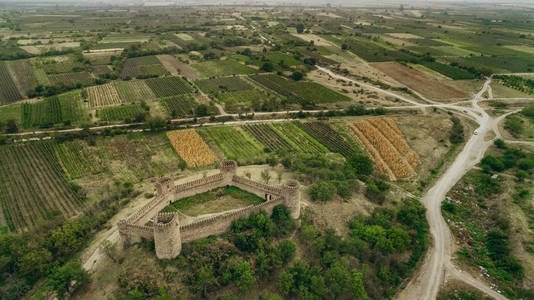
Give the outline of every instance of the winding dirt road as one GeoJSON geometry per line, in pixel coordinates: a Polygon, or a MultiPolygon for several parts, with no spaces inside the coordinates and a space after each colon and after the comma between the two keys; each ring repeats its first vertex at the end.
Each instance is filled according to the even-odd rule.
{"type": "Polygon", "coordinates": [[[428,251],[424,261],[417,274],[395,298],[402,300],[410,300],[419,299],[424,300],[435,299],[442,284],[447,279],[456,279],[464,282],[476,288],[495,299],[507,299],[488,286],[485,282],[474,277],[470,274],[462,271],[453,264],[452,257],[454,253],[453,239],[450,230],[441,213],[441,203],[450,189],[470,170],[478,164],[493,141],[501,136],[498,127],[499,122],[508,115],[518,111],[512,111],[495,118],[491,116],[479,106],[479,101],[483,100],[482,95],[490,88],[491,78],[487,79],[482,88],[470,101],[471,107],[461,106],[454,104],[423,104],[367,84],[336,74],[325,68],[319,67],[317,68],[334,78],[356,83],[387,95],[393,96],[405,102],[412,104],[414,108],[435,107],[448,109],[468,116],[478,123],[477,134],[473,134],[448,169],[426,193],[421,200],[427,210],[427,217],[433,241],[433,245],[428,251]]]}

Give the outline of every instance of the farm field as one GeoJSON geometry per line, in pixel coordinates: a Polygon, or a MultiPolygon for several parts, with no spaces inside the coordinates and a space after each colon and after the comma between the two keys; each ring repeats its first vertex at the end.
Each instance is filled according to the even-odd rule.
{"type": "Polygon", "coordinates": [[[170,74],[161,63],[159,59],[155,56],[144,56],[142,57],[130,58],[126,60],[123,66],[121,71],[120,76],[123,79],[142,77],[151,76],[158,76],[170,74]]]}
{"type": "Polygon", "coordinates": [[[56,85],[63,84],[69,86],[75,86],[80,85],[85,86],[94,83],[94,79],[89,72],[79,72],[78,73],[74,73],[52,74],[47,76],[49,80],[52,85],[56,85]]]}
{"type": "Polygon", "coordinates": [[[20,231],[25,231],[33,227],[39,218],[45,218],[56,211],[67,217],[71,217],[81,211],[84,205],[78,197],[72,190],[65,178],[65,174],[55,155],[53,143],[35,143],[27,145],[9,146],[0,147],[0,161],[3,168],[0,168],[0,200],[11,230],[20,231]]]}
{"type": "Polygon", "coordinates": [[[25,103],[22,104],[22,126],[25,128],[46,128],[51,127],[55,124],[61,123],[63,121],[62,114],[61,104],[57,96],[53,96],[35,104],[25,103]]]}
{"type": "Polygon", "coordinates": [[[9,120],[14,120],[18,123],[16,124],[21,124],[22,116],[21,110],[22,104],[23,103],[14,103],[6,105],[0,106],[0,123],[5,123],[9,120]]]}
{"type": "Polygon", "coordinates": [[[87,148],[89,147],[85,141],[76,140],[62,143],[54,144],[55,151],[62,167],[65,173],[70,180],[74,180],[87,175],[96,174],[102,171],[104,167],[100,158],[95,155],[92,151],[87,148]]]}
{"type": "Polygon", "coordinates": [[[431,99],[440,100],[468,98],[468,94],[452,87],[441,83],[435,79],[429,78],[422,73],[404,66],[395,62],[385,62],[383,63],[373,63],[372,66],[383,72],[397,81],[431,99]]]}
{"type": "Polygon", "coordinates": [[[337,132],[326,123],[320,122],[294,122],[298,127],[314,138],[319,142],[326,147],[332,152],[339,153],[348,158],[352,156],[357,153],[354,147],[347,140],[347,139],[337,132]]]}
{"type": "Polygon", "coordinates": [[[120,97],[123,103],[130,103],[144,101],[148,101],[154,99],[155,95],[145,82],[141,80],[132,80],[128,81],[114,81],[113,85],[120,97]]]}
{"type": "Polygon", "coordinates": [[[380,119],[371,119],[357,122],[352,124],[351,128],[367,151],[373,159],[378,169],[384,174],[393,179],[407,178],[415,174],[415,168],[420,162],[418,155],[409,148],[402,133],[392,119],[386,118],[380,119]]]}
{"type": "MultiPolygon", "coordinates": [[[[226,111],[233,112],[239,112],[241,107],[246,107],[251,108],[254,101],[260,103],[260,99],[266,100],[270,98],[266,93],[255,88],[254,89],[238,91],[234,92],[227,92],[217,95],[217,99],[223,103],[226,111]]],[[[253,109],[258,109],[257,107],[253,109]]]]}
{"type": "Polygon", "coordinates": [[[148,79],[145,81],[149,88],[152,90],[156,97],[160,98],[186,94],[193,92],[193,89],[189,83],[180,78],[176,77],[167,77],[163,78],[156,78],[148,79]]]}
{"type": "Polygon", "coordinates": [[[137,104],[131,105],[122,105],[109,107],[105,107],[97,111],[97,116],[103,121],[133,121],[140,114],[145,111],[137,104]]]}
{"type": "Polygon", "coordinates": [[[200,135],[194,129],[189,129],[185,130],[179,130],[167,132],[167,135],[172,145],[180,157],[186,162],[188,167],[201,167],[211,165],[215,163],[216,157],[207,144],[202,139],[200,135]]]}
{"type": "Polygon", "coordinates": [[[90,107],[100,107],[113,105],[117,105],[123,103],[123,101],[119,95],[113,84],[107,83],[108,84],[94,86],[86,88],[87,93],[88,97],[88,102],[90,107]]]}
{"type": "Polygon", "coordinates": [[[5,62],[0,61],[0,82],[2,83],[0,86],[0,104],[3,105],[22,99],[22,95],[19,92],[8,70],[8,68],[5,62]]]}
{"type": "Polygon", "coordinates": [[[349,101],[348,97],[327,88],[315,82],[297,81],[288,80],[277,75],[253,75],[251,78],[262,85],[288,98],[292,102],[299,103],[302,105],[325,103],[330,103],[344,101],[349,101]]]}
{"type": "Polygon", "coordinates": [[[207,93],[215,93],[220,91],[223,92],[233,92],[247,90],[252,89],[252,86],[239,77],[224,77],[220,78],[200,80],[195,83],[199,86],[201,90],[207,93]]]}
{"type": "Polygon", "coordinates": [[[285,140],[294,149],[299,152],[306,153],[310,153],[315,154],[328,152],[325,146],[321,144],[316,140],[306,133],[300,129],[293,123],[285,122],[280,123],[273,123],[269,124],[272,129],[285,140]]]}
{"type": "Polygon", "coordinates": [[[208,144],[215,144],[224,154],[226,159],[230,159],[249,164],[260,160],[264,157],[263,147],[243,130],[232,127],[206,127],[198,129],[199,133],[205,141],[208,141],[208,144]]]}
{"type": "Polygon", "coordinates": [[[6,62],[11,75],[14,82],[17,85],[22,96],[28,95],[28,93],[35,89],[38,83],[37,79],[35,77],[33,68],[28,60],[17,60],[13,61],[6,62]]]}
{"type": "Polygon", "coordinates": [[[172,76],[176,76],[180,75],[180,68],[182,63],[178,61],[179,60],[175,57],[171,55],[157,55],[157,57],[160,62],[165,68],[172,76]]]}
{"type": "Polygon", "coordinates": [[[160,101],[161,104],[165,110],[170,116],[175,118],[180,117],[189,117],[195,115],[198,104],[192,95],[187,95],[183,95],[173,96],[165,98],[161,98],[160,101]]]}
{"type": "Polygon", "coordinates": [[[219,61],[209,61],[193,64],[192,67],[200,73],[204,77],[220,77],[233,75],[244,74],[250,74],[258,72],[254,69],[245,65],[241,64],[236,61],[231,59],[219,61]]]}
{"type": "Polygon", "coordinates": [[[289,151],[293,149],[291,145],[283,138],[279,135],[267,124],[256,124],[252,125],[246,125],[243,127],[247,132],[264,146],[269,151],[274,151],[285,150],[289,151]]]}

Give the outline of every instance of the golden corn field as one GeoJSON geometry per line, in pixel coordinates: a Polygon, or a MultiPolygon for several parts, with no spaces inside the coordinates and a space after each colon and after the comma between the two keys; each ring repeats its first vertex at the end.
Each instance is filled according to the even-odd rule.
{"type": "Polygon", "coordinates": [[[172,145],[182,159],[187,163],[188,167],[193,167],[204,166],[212,164],[216,161],[216,157],[207,144],[202,139],[195,130],[191,129],[181,130],[168,132],[167,135],[172,145]]]}
{"type": "Polygon", "coordinates": [[[415,173],[414,169],[420,162],[419,156],[412,150],[406,142],[405,138],[392,119],[388,118],[376,118],[368,120],[362,121],[355,123],[351,127],[353,131],[366,149],[372,157],[379,171],[387,175],[392,179],[399,178],[406,178],[411,176],[415,173]]]}

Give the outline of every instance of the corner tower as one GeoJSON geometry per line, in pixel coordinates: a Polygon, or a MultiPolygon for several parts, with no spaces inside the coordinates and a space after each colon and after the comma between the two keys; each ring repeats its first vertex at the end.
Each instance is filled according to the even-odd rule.
{"type": "Polygon", "coordinates": [[[177,214],[172,213],[160,213],[155,217],[154,232],[154,237],[156,256],[160,259],[172,259],[178,256],[181,251],[181,242],[180,227],[177,214]]]}
{"type": "Polygon", "coordinates": [[[294,219],[298,219],[300,215],[300,183],[296,180],[291,179],[291,180],[286,181],[283,187],[284,204],[288,207],[291,213],[291,217],[294,219]]]}

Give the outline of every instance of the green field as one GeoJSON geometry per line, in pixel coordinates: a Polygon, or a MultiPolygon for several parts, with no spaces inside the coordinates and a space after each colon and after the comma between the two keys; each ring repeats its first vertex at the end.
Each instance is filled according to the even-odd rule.
{"type": "Polygon", "coordinates": [[[103,121],[133,121],[140,114],[145,111],[137,104],[131,105],[125,105],[106,107],[102,109],[97,111],[97,116],[103,121]]]}
{"type": "Polygon", "coordinates": [[[54,144],[55,151],[65,172],[69,179],[76,179],[84,176],[101,172],[104,168],[100,159],[95,156],[93,152],[89,150],[86,142],[78,140],[67,142],[59,144],[54,144]]]}
{"type": "Polygon", "coordinates": [[[288,98],[290,102],[298,103],[304,106],[308,106],[311,104],[330,103],[351,100],[348,97],[325,87],[315,82],[289,80],[277,75],[253,75],[251,78],[264,86],[288,98]]]}
{"type": "Polygon", "coordinates": [[[11,230],[21,231],[33,227],[38,219],[45,218],[50,214],[57,211],[67,217],[77,214],[85,206],[78,197],[73,193],[70,184],[65,180],[66,175],[55,153],[54,143],[48,142],[44,143],[34,143],[26,145],[8,146],[0,147],[0,164],[4,167],[0,168],[0,201],[11,230]]]}
{"type": "Polygon", "coordinates": [[[160,99],[160,103],[169,115],[174,118],[195,116],[198,104],[192,95],[179,95],[160,99]]]}
{"type": "Polygon", "coordinates": [[[263,147],[243,130],[232,127],[208,127],[204,128],[198,129],[199,134],[206,140],[210,141],[216,145],[224,154],[227,159],[231,159],[249,164],[259,161],[261,161],[264,155],[263,147]]]}
{"type": "Polygon", "coordinates": [[[46,99],[37,103],[22,103],[22,126],[25,128],[48,128],[63,121],[62,114],[61,104],[58,97],[54,96],[46,99]]]}
{"type": "Polygon", "coordinates": [[[147,101],[155,98],[155,95],[145,82],[140,80],[133,80],[129,81],[114,81],[113,84],[123,102],[126,103],[130,103],[142,101],[147,101]]]}
{"type": "Polygon", "coordinates": [[[256,70],[231,59],[219,61],[208,61],[195,64],[191,66],[205,77],[218,77],[234,75],[243,74],[249,74],[256,73],[256,70]]]}
{"type": "Polygon", "coordinates": [[[196,81],[196,83],[200,88],[203,91],[207,93],[226,92],[232,92],[252,89],[252,86],[239,77],[221,77],[223,78],[208,79],[196,81]]]}
{"type": "Polygon", "coordinates": [[[316,140],[305,132],[299,128],[293,123],[284,122],[282,123],[273,123],[269,124],[272,129],[279,135],[285,139],[287,143],[291,145],[295,149],[299,152],[306,153],[313,153],[313,154],[329,152],[327,148],[321,144],[316,140]]]}
{"type": "Polygon", "coordinates": [[[167,77],[163,78],[157,78],[149,79],[145,81],[148,86],[153,92],[156,97],[160,98],[186,94],[193,92],[193,89],[189,83],[182,79],[178,77],[167,77]]]}
{"type": "Polygon", "coordinates": [[[0,105],[8,104],[17,100],[23,99],[18,90],[9,73],[7,66],[5,62],[0,61],[0,105]]]}

